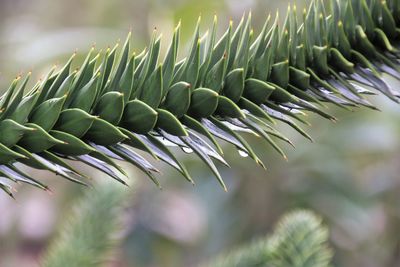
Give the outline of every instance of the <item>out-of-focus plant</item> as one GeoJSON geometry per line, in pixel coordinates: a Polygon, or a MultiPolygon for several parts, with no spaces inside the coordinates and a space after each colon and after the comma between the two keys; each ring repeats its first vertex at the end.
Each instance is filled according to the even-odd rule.
{"type": "MultiPolygon", "coordinates": [[[[53,242],[43,259],[43,267],[61,267],[66,266],[75,267],[94,267],[107,266],[107,258],[118,243],[115,234],[119,228],[122,203],[127,200],[126,191],[112,184],[98,186],[97,190],[89,191],[83,199],[74,205],[74,212],[66,217],[66,221],[61,229],[61,234],[53,242]]],[[[328,245],[328,229],[322,225],[322,220],[312,212],[301,210],[288,213],[279,222],[272,236],[253,242],[226,255],[222,255],[212,263],[205,265],[209,267],[245,267],[268,266],[286,266],[301,267],[305,266],[320,267],[327,267],[332,257],[332,252],[328,245]]]]}
{"type": "Polygon", "coordinates": [[[63,267],[67,266],[74,267],[90,267],[103,266],[113,250],[119,243],[120,239],[118,235],[122,227],[121,217],[123,204],[126,203],[129,197],[128,190],[115,183],[106,183],[88,191],[85,196],[79,202],[74,204],[74,210],[66,216],[64,222],[60,228],[59,235],[53,242],[43,259],[43,267],[63,267]]]}
{"type": "Polygon", "coordinates": [[[223,255],[213,263],[206,265],[208,267],[235,267],[282,266],[303,267],[307,266],[318,267],[325,267],[329,266],[332,256],[332,252],[328,245],[328,229],[322,225],[322,219],[311,212],[302,210],[288,213],[279,222],[273,234],[269,237],[254,242],[244,246],[226,255],[223,255]]]}

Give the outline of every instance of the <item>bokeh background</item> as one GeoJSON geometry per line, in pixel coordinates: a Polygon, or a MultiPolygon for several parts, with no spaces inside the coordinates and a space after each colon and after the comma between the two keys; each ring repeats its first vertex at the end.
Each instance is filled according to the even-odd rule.
{"type": "MultiPolygon", "coordinates": [[[[198,186],[193,187],[175,172],[161,164],[163,191],[159,191],[148,179],[134,169],[129,169],[136,182],[132,191],[132,201],[128,204],[124,218],[123,244],[117,250],[109,266],[165,267],[194,266],[218,254],[269,232],[277,218],[285,212],[297,208],[308,208],[321,215],[331,231],[331,244],[335,251],[334,266],[400,266],[400,107],[382,97],[375,97],[372,101],[381,108],[382,112],[361,109],[356,112],[345,112],[332,106],[329,110],[340,119],[336,124],[311,115],[309,120],[313,126],[306,128],[316,141],[312,144],[284,125],[278,126],[296,145],[296,149],[283,145],[290,161],[285,161],[268,146],[253,138],[248,138],[269,168],[266,172],[250,160],[241,157],[231,146],[225,145],[231,169],[219,166],[230,190],[225,194],[208,169],[193,156],[181,153],[180,157],[188,166],[198,186]]],[[[244,11],[252,10],[255,32],[259,29],[268,13],[285,12],[288,1],[248,0],[148,0],[86,0],[55,1],[51,0],[0,0],[0,89],[5,90],[16,75],[33,70],[33,80],[39,79],[53,64],[62,64],[76,49],[79,54],[78,63],[94,42],[98,49],[113,45],[118,39],[124,39],[128,31],[132,28],[135,48],[138,52],[145,46],[154,27],[164,36],[162,49],[166,50],[174,25],[182,19],[182,43],[187,43],[200,13],[203,31],[210,26],[214,14],[218,14],[221,33],[230,19],[237,23],[244,11]]],[[[53,195],[25,186],[19,187],[15,201],[0,193],[0,267],[39,267],[40,257],[75,201],[85,189],[45,173],[35,172],[35,176],[50,184],[53,190],[53,195]]],[[[86,172],[96,177],[95,183],[108,178],[84,167],[86,172]]],[[[306,4],[299,0],[297,5],[306,4]]]]}

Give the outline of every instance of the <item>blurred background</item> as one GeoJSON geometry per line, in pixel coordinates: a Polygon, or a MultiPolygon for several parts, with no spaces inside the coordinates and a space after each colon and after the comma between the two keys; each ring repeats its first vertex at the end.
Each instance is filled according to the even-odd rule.
{"type": "MultiPolygon", "coordinates": [[[[225,145],[227,158],[232,168],[219,167],[229,189],[227,193],[223,191],[206,167],[194,156],[181,153],[180,157],[188,166],[197,184],[194,188],[176,172],[159,164],[164,176],[160,177],[164,190],[160,191],[145,177],[134,169],[129,169],[131,176],[137,179],[132,191],[132,202],[127,205],[125,217],[124,241],[114,256],[110,266],[165,267],[194,266],[218,254],[269,232],[277,218],[285,212],[297,208],[308,208],[321,215],[331,231],[331,244],[335,251],[334,266],[400,266],[400,123],[400,107],[382,97],[376,97],[371,101],[381,108],[382,112],[361,109],[356,112],[346,112],[332,106],[329,111],[340,119],[336,124],[311,115],[309,119],[312,125],[307,130],[315,140],[313,144],[283,125],[278,128],[295,143],[296,149],[283,145],[290,161],[285,161],[268,146],[253,137],[248,139],[267,165],[268,171],[264,171],[249,159],[241,157],[233,147],[225,145]]],[[[78,64],[93,43],[99,49],[111,46],[119,39],[123,39],[132,28],[135,49],[139,52],[144,48],[154,27],[163,35],[163,50],[167,48],[174,25],[182,20],[182,44],[188,43],[199,14],[202,14],[202,30],[210,26],[214,14],[218,14],[220,33],[224,30],[230,18],[237,23],[244,11],[253,10],[254,28],[257,33],[268,13],[286,12],[287,1],[249,0],[148,0],[89,0],[85,1],[23,0],[0,0],[0,89],[5,90],[16,75],[33,70],[33,80],[39,79],[53,64],[62,64],[76,49],[80,56],[78,64]]],[[[0,193],[0,267],[38,267],[40,255],[57,232],[57,225],[64,220],[73,203],[86,189],[43,172],[35,172],[35,176],[50,184],[53,191],[52,195],[27,186],[19,187],[15,201],[0,193]]],[[[84,167],[98,182],[109,178],[84,167]]],[[[301,8],[304,1],[296,1],[301,8]]]]}

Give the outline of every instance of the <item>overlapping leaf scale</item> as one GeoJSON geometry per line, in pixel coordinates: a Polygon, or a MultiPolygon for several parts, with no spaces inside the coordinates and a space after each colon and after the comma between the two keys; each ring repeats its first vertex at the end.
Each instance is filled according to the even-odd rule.
{"type": "Polygon", "coordinates": [[[0,100],[0,188],[12,196],[12,183],[27,183],[48,191],[48,187],[21,170],[21,165],[49,171],[74,182],[87,184],[87,177],[72,167],[66,159],[85,163],[124,183],[125,172],[117,163],[122,160],[129,162],[144,172],[158,185],[157,170],[149,159],[138,154],[137,150],[145,152],[154,159],[163,161],[178,171],[189,181],[194,183],[188,171],[175,154],[175,146],[186,152],[193,152],[210,168],[222,186],[226,188],[214,160],[228,166],[218,139],[234,145],[242,156],[248,156],[264,168],[264,165],[243,136],[249,134],[257,135],[285,158],[284,151],[277,145],[278,140],[293,144],[274,128],[277,121],[286,123],[306,138],[312,140],[298,123],[308,125],[302,116],[307,112],[313,112],[331,120],[336,119],[325,111],[326,103],[331,103],[348,110],[360,106],[376,109],[364,96],[380,93],[399,103],[400,93],[387,82],[385,74],[400,80],[399,45],[400,3],[396,0],[332,0],[327,7],[320,1],[313,1],[301,16],[294,6],[289,8],[283,24],[279,25],[276,19],[268,17],[260,33],[256,36],[251,27],[251,13],[242,19],[236,28],[231,22],[223,35],[217,39],[217,21],[215,17],[211,32],[201,36],[199,18],[186,59],[178,60],[180,24],[176,27],[164,60],[160,60],[161,37],[154,32],[148,49],[138,54],[131,53],[131,34],[121,48],[117,45],[97,55],[93,47],[78,70],[71,68],[75,54],[60,71],[52,69],[45,78],[33,86],[30,90],[26,89],[30,76],[15,79],[0,100]]]}

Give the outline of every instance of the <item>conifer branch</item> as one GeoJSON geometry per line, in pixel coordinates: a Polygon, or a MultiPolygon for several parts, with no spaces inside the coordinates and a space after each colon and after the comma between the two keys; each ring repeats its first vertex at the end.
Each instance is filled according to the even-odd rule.
{"type": "Polygon", "coordinates": [[[328,231],[326,227],[322,225],[322,220],[311,212],[307,211],[294,211],[284,216],[279,222],[273,234],[269,237],[253,242],[225,255],[220,256],[216,261],[207,265],[206,267],[279,267],[285,266],[298,267],[329,267],[332,257],[332,252],[328,245],[328,231]]]}
{"type": "Polygon", "coordinates": [[[214,159],[228,166],[217,138],[234,145],[242,155],[247,155],[263,168],[263,163],[242,136],[242,132],[249,132],[259,137],[285,158],[285,154],[277,142],[293,143],[274,127],[277,120],[289,125],[306,138],[312,140],[310,136],[299,124],[306,124],[303,114],[311,112],[333,121],[335,117],[325,111],[326,103],[346,109],[362,106],[377,110],[364,96],[379,93],[399,103],[399,90],[388,83],[383,73],[400,81],[399,50],[400,0],[331,0],[329,6],[324,5],[322,0],[314,0],[299,20],[296,7],[289,8],[283,25],[279,25],[276,18],[268,17],[261,32],[256,35],[252,30],[250,13],[235,28],[231,22],[222,37],[216,37],[217,21],[216,17],[209,35],[202,37],[200,33],[200,19],[194,31],[190,50],[184,59],[178,60],[180,25],[176,27],[169,49],[164,60],[159,60],[161,38],[154,32],[148,48],[139,54],[131,53],[131,34],[121,48],[115,47],[99,54],[92,48],[78,71],[70,70],[74,55],[60,71],[52,69],[45,78],[30,89],[26,88],[30,75],[16,78],[0,100],[0,177],[0,188],[12,196],[12,184],[22,182],[47,190],[47,186],[28,174],[21,171],[20,164],[49,171],[69,180],[83,184],[88,182],[87,178],[65,160],[79,161],[96,168],[124,184],[126,174],[114,160],[127,161],[146,173],[154,183],[160,186],[156,176],[158,171],[149,161],[139,154],[137,149],[149,154],[156,160],[161,160],[182,174],[190,182],[194,182],[186,168],[167,145],[173,143],[185,151],[193,151],[209,168],[226,191],[226,186],[214,163],[214,159]]]}

